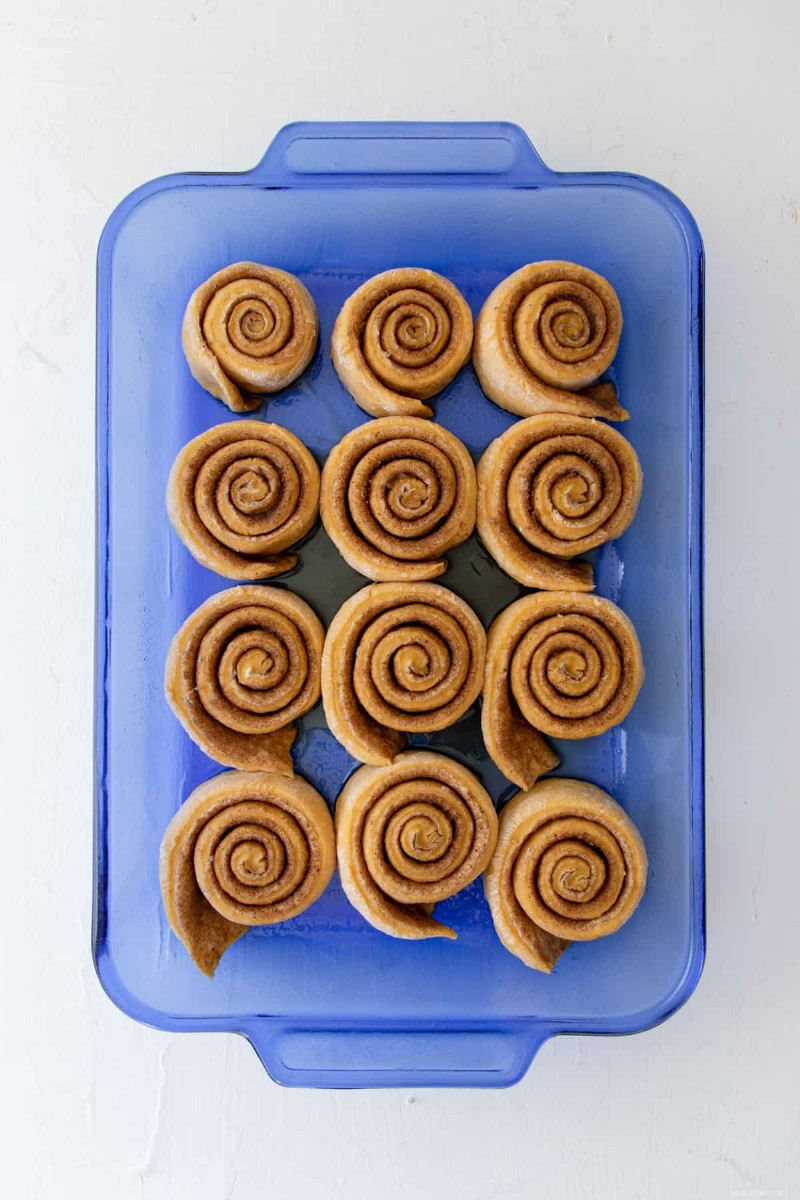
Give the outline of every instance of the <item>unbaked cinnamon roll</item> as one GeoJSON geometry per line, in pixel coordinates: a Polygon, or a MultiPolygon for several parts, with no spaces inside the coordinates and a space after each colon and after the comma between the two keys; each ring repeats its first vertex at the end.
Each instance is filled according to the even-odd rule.
{"type": "Polygon", "coordinates": [[[231,588],[211,597],[188,618],[173,639],[165,668],[166,698],[191,738],[212,758],[224,765],[293,775],[290,751],[297,732],[291,723],[315,704],[320,696],[320,674],[324,635],[323,626],[307,604],[289,591],[269,586],[249,585],[231,588]]]}
{"type": "Polygon", "coordinates": [[[180,451],[170,473],[167,490],[167,509],[174,528],[194,557],[204,566],[228,578],[247,580],[266,579],[293,569],[298,556],[285,552],[308,533],[318,516],[320,473],[312,454],[295,435],[280,426],[247,419],[217,426],[195,437],[180,451]]]}
{"type": "Polygon", "coordinates": [[[454,284],[431,270],[410,267],[390,270],[370,278],[348,298],[337,318],[332,335],[331,354],[337,374],[358,405],[374,417],[398,415],[430,417],[433,410],[424,402],[445,389],[469,359],[474,332],[470,308],[454,284]]]}
{"type": "Polygon", "coordinates": [[[559,261],[544,261],[526,265],[503,280],[485,301],[476,322],[473,361],[483,392],[499,406],[522,417],[549,411],[621,421],[629,415],[619,403],[613,383],[596,383],[616,355],[622,326],[622,314],[616,291],[601,275],[577,264],[559,261]]]}
{"type": "Polygon", "coordinates": [[[318,339],[318,318],[315,303],[304,285],[293,275],[280,269],[251,262],[239,262],[218,271],[196,289],[189,301],[182,324],[182,344],[190,370],[201,386],[236,412],[251,411],[259,406],[263,395],[284,389],[301,375],[312,359],[318,339]]]}
{"type": "Polygon", "coordinates": [[[485,892],[497,933],[505,947],[530,967],[548,973],[571,942],[595,940],[615,932],[631,917],[643,894],[647,877],[647,854],[637,829],[621,807],[598,787],[572,779],[557,778],[540,781],[528,791],[517,794],[501,811],[497,846],[484,877],[485,892]]]}
{"type": "Polygon", "coordinates": [[[481,727],[488,752],[503,774],[521,787],[531,787],[540,775],[556,766],[559,760],[541,734],[567,739],[580,739],[600,734],[623,720],[632,707],[644,677],[641,649],[634,627],[626,615],[608,599],[576,592],[556,591],[523,596],[500,613],[489,629],[481,727]]]}
{"type": "Polygon", "coordinates": [[[642,471],[633,447],[618,431],[596,420],[554,413],[535,416],[519,421],[489,445],[478,465],[478,531],[488,551],[505,572],[529,588],[591,590],[594,585],[591,564],[566,561],[623,534],[634,518],[642,491],[642,471]]]}
{"type": "Polygon", "coordinates": [[[471,608],[453,592],[435,583],[377,583],[360,590],[341,607],[330,625],[324,647],[322,691],[327,724],[337,739],[357,760],[376,765],[390,764],[404,744],[406,733],[425,733],[445,729],[464,715],[479,695],[483,679],[486,637],[481,623],[471,608]]]}
{"type": "Polygon", "coordinates": [[[433,579],[447,569],[446,551],[463,542],[474,529],[476,510],[476,478],[472,459],[462,443],[440,425],[414,417],[386,417],[369,422],[346,435],[330,453],[322,472],[321,515],[325,529],[349,565],[374,581],[433,579]]]}
{"type": "Polygon", "coordinates": [[[320,898],[335,869],[335,842],[332,818],[323,798],[300,776],[288,779],[269,773],[228,771],[197,787],[179,810],[165,832],[160,851],[160,878],[163,901],[169,924],[201,971],[211,977],[225,951],[252,927],[275,924],[297,916],[320,898]]]}
{"type": "Polygon", "coordinates": [[[455,931],[435,920],[430,912],[436,903],[456,894],[481,874],[491,857],[497,839],[497,816],[489,795],[469,769],[438,753],[413,751],[400,754],[390,767],[361,766],[351,777],[337,800],[335,816],[338,864],[343,887],[350,901],[375,928],[394,937],[416,939],[441,936],[454,939],[455,931]]]}

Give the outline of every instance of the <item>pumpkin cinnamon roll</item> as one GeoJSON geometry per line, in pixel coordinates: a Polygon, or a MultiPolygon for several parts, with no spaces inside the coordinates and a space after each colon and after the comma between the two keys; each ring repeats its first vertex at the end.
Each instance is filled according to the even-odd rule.
{"type": "Polygon", "coordinates": [[[324,527],[348,565],[373,580],[422,580],[434,578],[447,569],[446,551],[463,542],[474,529],[476,510],[476,476],[470,453],[452,433],[429,421],[412,417],[386,417],[369,422],[346,435],[330,453],[322,473],[321,514],[324,527]]]}
{"type": "Polygon", "coordinates": [[[230,771],[213,778],[196,789],[178,811],[165,832],[160,851],[160,877],[162,897],[169,924],[203,974],[212,976],[224,952],[253,926],[277,924],[300,914],[322,895],[335,869],[335,841],[332,817],[322,797],[301,777],[287,779],[270,773],[230,771]]]}
{"type": "Polygon", "coordinates": [[[296,565],[297,555],[285,552],[308,533],[318,516],[320,470],[310,452],[296,436],[280,426],[252,419],[215,426],[192,440],[180,451],[170,472],[167,490],[167,510],[175,530],[199,563],[227,578],[247,580],[264,579],[289,571],[296,565]]]}
{"type": "Polygon", "coordinates": [[[325,642],[322,667],[322,694],[327,723],[334,735],[354,758],[376,765],[390,764],[405,743],[405,733],[425,733],[444,729],[462,717],[478,697],[483,681],[486,635],[475,612],[453,592],[435,583],[377,583],[366,587],[345,602],[331,622],[325,642]]]}
{"type": "Polygon", "coordinates": [[[320,696],[320,674],[324,632],[320,621],[305,602],[285,589],[247,584],[221,592],[203,603],[186,621],[172,640],[165,669],[165,692],[170,705],[191,738],[216,762],[248,770],[263,770],[291,776],[293,771],[290,749],[297,733],[291,722],[314,706],[320,696]]]}
{"type": "Polygon", "coordinates": [[[634,449],[620,433],[599,421],[556,413],[533,416],[518,422],[489,445],[478,465],[478,531],[488,551],[505,572],[529,588],[593,590],[593,574],[590,564],[565,562],[623,534],[634,518],[642,491],[642,471],[634,449]]]}
{"type": "Polygon", "coordinates": [[[497,816],[489,795],[468,768],[438,753],[414,751],[401,754],[390,767],[362,766],[350,777],[337,801],[335,815],[337,854],[343,888],[353,906],[377,929],[396,938],[456,937],[454,930],[436,921],[430,913],[434,904],[456,894],[481,874],[492,856],[497,836],[497,816]]]}
{"type": "Polygon", "coordinates": [[[600,734],[623,720],[632,707],[644,677],[641,649],[634,627],[625,614],[608,599],[576,592],[556,591],[523,596],[501,612],[489,629],[481,725],[487,750],[503,774],[521,787],[531,787],[541,774],[557,766],[559,760],[541,734],[567,739],[580,739],[600,734]]]}
{"type": "Polygon", "coordinates": [[[330,349],[337,374],[358,405],[374,417],[397,415],[431,417],[432,409],[424,402],[443,390],[469,359],[474,332],[470,309],[460,292],[450,281],[430,270],[419,268],[398,268],[381,273],[368,280],[349,297],[336,319],[330,349]]]}
{"type": "Polygon", "coordinates": [[[218,271],[196,289],[189,301],[182,324],[182,343],[188,366],[199,384],[235,412],[251,411],[259,406],[263,395],[284,389],[301,375],[312,359],[318,339],[318,318],[315,303],[304,285],[293,275],[280,269],[251,262],[240,262],[218,271]]]}
{"type": "Polygon", "coordinates": [[[476,321],[473,363],[484,393],[502,408],[521,416],[551,411],[623,421],[629,414],[619,403],[613,383],[595,383],[616,355],[623,322],[619,300],[612,286],[601,275],[577,264],[559,261],[544,261],[523,266],[500,283],[485,302],[476,321]]]}
{"type": "Polygon", "coordinates": [[[644,892],[647,875],[647,855],[638,830],[622,808],[598,787],[572,779],[555,778],[541,781],[529,790],[518,794],[501,810],[497,846],[483,880],[497,935],[505,947],[530,967],[548,973],[571,942],[595,940],[615,932],[631,917],[644,892]]]}

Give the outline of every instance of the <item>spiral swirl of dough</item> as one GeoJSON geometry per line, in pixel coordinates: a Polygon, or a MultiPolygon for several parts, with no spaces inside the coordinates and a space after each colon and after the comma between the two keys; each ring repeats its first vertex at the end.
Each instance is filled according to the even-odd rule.
{"type": "Polygon", "coordinates": [[[476,477],[472,459],[463,444],[443,427],[415,417],[388,417],[374,420],[346,435],[329,455],[322,473],[321,512],[324,527],[349,565],[372,580],[422,580],[434,578],[447,569],[447,559],[442,554],[465,540],[474,529],[476,510],[476,477]]]}
{"type": "Polygon", "coordinates": [[[335,817],[339,869],[344,890],[354,907],[376,928],[392,936],[413,939],[437,936],[455,937],[454,931],[434,920],[428,907],[459,892],[481,874],[490,860],[497,838],[497,816],[489,795],[469,769],[440,754],[422,751],[403,752],[389,767],[362,766],[350,777],[337,802],[335,817]]]}
{"type": "Polygon", "coordinates": [[[591,591],[594,585],[591,564],[564,562],[623,534],[635,516],[642,490],[642,471],[634,449],[620,433],[599,421],[561,414],[543,414],[519,421],[489,445],[478,466],[478,532],[491,555],[508,574],[528,587],[551,590],[568,589],[591,591]]]}
{"type": "Polygon", "coordinates": [[[208,599],[186,621],[172,641],[166,664],[165,687],[168,702],[190,736],[210,757],[223,764],[249,770],[266,770],[289,776],[294,772],[289,752],[297,732],[290,723],[311,708],[320,696],[320,675],[324,633],[321,623],[305,602],[285,589],[247,584],[224,591],[208,599]]]}
{"type": "Polygon", "coordinates": [[[261,396],[284,389],[301,375],[312,359],[318,339],[318,315],[313,299],[299,279],[284,270],[251,262],[239,262],[218,271],[196,289],[189,301],[182,324],[182,344],[190,370],[199,383],[234,412],[249,412],[261,405],[261,396]]]}
{"type": "Polygon", "coordinates": [[[179,453],[172,468],[167,486],[167,509],[174,528],[192,554],[203,565],[226,578],[248,580],[266,579],[290,570],[296,565],[297,555],[284,552],[307,534],[318,516],[320,473],[313,456],[297,437],[281,426],[245,419],[217,426],[192,439],[179,453]]]}
{"type": "Polygon", "coordinates": [[[443,390],[468,360],[472,346],[473,324],[470,309],[460,292],[450,281],[430,270],[419,268],[391,269],[368,280],[349,297],[336,319],[330,351],[338,375],[358,405],[374,417],[397,415],[431,417],[432,409],[424,402],[443,390]]]}
{"type": "Polygon", "coordinates": [[[377,583],[364,588],[344,603],[330,624],[324,648],[322,691],[327,722],[334,735],[357,760],[376,765],[390,764],[405,742],[403,733],[424,733],[444,729],[459,719],[478,698],[483,680],[486,636],[478,617],[464,601],[448,589],[434,583],[377,583]]]}
{"type": "Polygon", "coordinates": [[[221,774],[197,788],[178,811],[163,836],[160,859],[161,890],[169,923],[201,971],[212,976],[224,951],[252,926],[275,924],[290,919],[307,909],[324,891],[335,868],[335,842],[332,818],[323,798],[300,776],[289,779],[269,773],[232,771],[221,774]]]}
{"type": "Polygon", "coordinates": [[[622,421],[628,414],[619,403],[613,383],[594,384],[611,363],[617,351],[622,327],[622,314],[616,291],[601,275],[577,264],[559,261],[529,263],[503,280],[486,299],[476,322],[473,361],[483,392],[499,406],[522,417],[550,411],[622,421]]]}
{"type": "Polygon", "coordinates": [[[498,936],[508,950],[531,967],[548,973],[570,942],[594,940],[615,932],[629,919],[644,893],[647,875],[647,854],[637,829],[621,807],[601,789],[574,779],[546,779],[514,797],[502,810],[496,851],[484,876],[485,890],[498,936]]]}
{"type": "Polygon", "coordinates": [[[530,787],[542,773],[559,763],[541,733],[569,740],[598,735],[622,721],[632,707],[644,677],[640,645],[632,623],[620,609],[607,599],[582,593],[561,591],[522,596],[495,619],[489,631],[481,726],[488,752],[502,772],[521,787],[530,787]]]}

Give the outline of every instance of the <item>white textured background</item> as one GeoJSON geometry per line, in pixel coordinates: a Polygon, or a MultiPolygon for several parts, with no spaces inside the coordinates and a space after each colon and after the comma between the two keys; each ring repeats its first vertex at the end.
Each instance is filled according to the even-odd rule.
{"type": "Polygon", "coordinates": [[[798,486],[800,299],[800,24],[796,0],[364,0],[242,0],[228,4],[202,0],[0,0],[0,265],[2,718],[3,782],[0,798],[0,1038],[0,1176],[12,1200],[250,1200],[252,1196],[459,1200],[713,1197],[800,1191],[797,907],[798,819],[798,486]],[[90,961],[94,256],[98,234],[113,205],[143,180],[180,169],[235,170],[254,164],[279,126],[297,118],[508,118],[524,125],[547,163],[559,169],[628,169],[652,176],[678,192],[698,218],[708,253],[707,332],[707,614],[709,955],[699,990],[685,1009],[656,1031],[626,1039],[559,1039],[545,1046],[522,1085],[503,1093],[316,1093],[283,1091],[268,1080],[250,1047],[234,1036],[172,1036],[140,1028],[114,1009],[98,988],[90,961]]]}

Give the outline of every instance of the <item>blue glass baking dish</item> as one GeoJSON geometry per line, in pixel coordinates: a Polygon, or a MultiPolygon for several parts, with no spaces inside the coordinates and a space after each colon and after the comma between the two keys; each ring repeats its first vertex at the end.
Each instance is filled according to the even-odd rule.
{"type": "MultiPolygon", "coordinates": [[[[271,1076],[283,1084],[342,1087],[512,1084],[522,1076],[543,1040],[557,1033],[628,1034],[654,1025],[681,1005],[697,985],[704,954],[702,695],[702,247],[695,221],[676,197],[647,179],[621,174],[556,174],[543,165],[523,131],[510,124],[320,124],[286,126],[250,173],[174,175],[145,185],[120,203],[101,236],[98,266],[97,458],[98,480],[95,961],[105,991],[130,1016],[167,1030],[235,1030],[250,1039],[271,1076]],[[619,603],[635,622],[643,645],[648,678],[625,725],[591,741],[561,743],[561,773],[594,781],[621,801],[642,832],[652,862],[646,894],[633,919],[612,938],[571,947],[549,978],[523,967],[496,939],[479,882],[441,906],[441,918],[458,931],[457,942],[402,943],[375,932],[349,907],[336,880],[317,905],[285,926],[254,930],[228,951],[213,981],[201,976],[167,926],[160,902],[157,863],[161,832],[192,788],[221,769],[192,744],[166,706],[162,691],[163,664],[170,638],[189,612],[228,583],[195,563],[165,518],[164,490],[173,456],[193,435],[233,416],[192,379],[180,349],[180,320],[192,288],[216,270],[239,259],[272,263],[298,274],[316,299],[321,319],[320,347],[305,376],[254,414],[297,432],[319,458],[365,417],[338,382],[327,353],[332,324],[345,297],[370,275],[396,265],[425,265],[454,280],[476,312],[497,281],[524,263],[548,257],[578,261],[609,277],[620,296],[626,323],[612,372],[632,419],[623,427],[644,464],[643,505],[629,533],[595,554],[597,591],[619,603]]],[[[301,566],[287,582],[327,619],[362,584],[319,529],[301,549],[301,566]]],[[[436,416],[477,454],[514,419],[484,398],[469,366],[436,401],[436,416]]],[[[520,592],[473,540],[453,553],[445,582],[466,598],[486,621],[520,592]]],[[[330,735],[319,707],[302,720],[295,755],[297,769],[332,802],[355,764],[330,735]]],[[[476,713],[429,741],[473,766],[499,803],[514,792],[486,759],[476,713]]]]}

